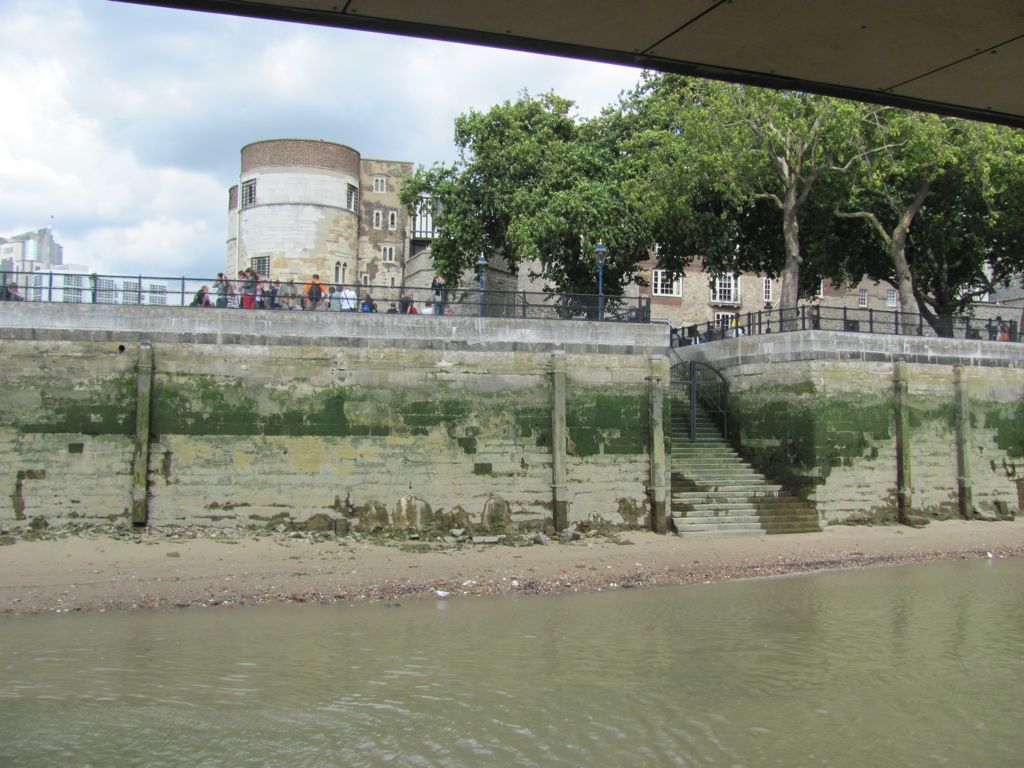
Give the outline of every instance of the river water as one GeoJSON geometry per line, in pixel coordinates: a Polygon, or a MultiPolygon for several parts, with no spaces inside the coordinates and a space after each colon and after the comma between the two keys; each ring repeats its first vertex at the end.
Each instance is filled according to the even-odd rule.
{"type": "Polygon", "coordinates": [[[287,766],[744,766],[1021,766],[1024,761],[1024,561],[995,559],[861,570],[741,582],[567,596],[475,598],[383,605],[277,606],[89,615],[0,617],[0,766],[287,766]]]}

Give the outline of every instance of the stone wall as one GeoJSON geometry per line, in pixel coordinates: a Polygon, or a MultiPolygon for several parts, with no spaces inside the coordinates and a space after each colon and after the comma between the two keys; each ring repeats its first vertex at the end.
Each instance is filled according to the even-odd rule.
{"type": "Polygon", "coordinates": [[[739,447],[767,474],[813,501],[824,520],[927,518],[958,516],[989,516],[1019,511],[1018,489],[1024,477],[1024,347],[993,342],[812,332],[799,332],[766,337],[733,339],[673,351],[674,360],[699,359],[718,367],[730,382],[731,431],[739,447]]]}
{"type": "Polygon", "coordinates": [[[657,359],[668,338],[663,326],[522,322],[477,318],[439,318],[432,324],[402,315],[256,312],[105,306],[24,305],[0,305],[3,398],[0,402],[0,483],[11,490],[0,514],[0,526],[76,520],[106,520],[158,524],[260,525],[306,521],[318,514],[371,528],[385,515],[397,527],[429,525],[430,519],[501,527],[508,522],[537,529],[555,523],[556,458],[564,467],[565,523],[587,520],[649,525],[651,376],[666,367],[657,359]],[[560,421],[553,413],[560,397],[565,411],[560,421]],[[561,366],[564,385],[552,372],[561,366]]]}

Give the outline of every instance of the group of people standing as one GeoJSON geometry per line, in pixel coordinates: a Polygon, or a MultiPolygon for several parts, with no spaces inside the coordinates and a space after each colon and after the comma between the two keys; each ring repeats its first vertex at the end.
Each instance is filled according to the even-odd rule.
{"type": "Polygon", "coordinates": [[[197,291],[189,306],[252,309],[299,309],[344,312],[377,312],[377,304],[368,292],[360,298],[350,286],[326,286],[319,278],[319,274],[313,274],[309,282],[300,288],[293,279],[285,282],[264,280],[256,270],[251,267],[239,272],[238,280],[230,281],[223,272],[218,272],[213,287],[213,298],[211,298],[209,286],[204,286],[197,291]]]}

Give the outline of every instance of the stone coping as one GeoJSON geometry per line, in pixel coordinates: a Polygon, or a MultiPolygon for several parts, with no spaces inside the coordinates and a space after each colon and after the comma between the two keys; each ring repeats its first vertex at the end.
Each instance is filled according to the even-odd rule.
{"type": "Polygon", "coordinates": [[[747,365],[784,363],[801,361],[828,360],[887,363],[901,362],[932,365],[1024,368],[1024,344],[992,341],[830,331],[794,331],[769,335],[745,336],[673,349],[670,354],[671,364],[696,360],[724,369],[747,365]]]}
{"type": "Polygon", "coordinates": [[[484,352],[547,352],[559,350],[576,353],[619,354],[666,354],[669,343],[669,325],[660,323],[624,323],[410,315],[262,310],[212,309],[110,305],[0,302],[0,339],[31,341],[59,341],[184,343],[277,346],[357,347],[456,350],[484,352]]]}

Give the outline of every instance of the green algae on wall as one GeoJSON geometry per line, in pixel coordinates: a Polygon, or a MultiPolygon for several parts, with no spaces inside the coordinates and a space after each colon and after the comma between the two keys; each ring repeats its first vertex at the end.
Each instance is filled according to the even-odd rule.
{"type": "Polygon", "coordinates": [[[804,497],[836,467],[847,466],[860,459],[873,459],[877,454],[877,444],[891,440],[893,435],[893,410],[891,401],[884,397],[821,392],[808,383],[795,387],[761,387],[732,393],[730,397],[730,427],[732,434],[738,435],[742,449],[762,472],[804,497]]]}
{"type": "Polygon", "coordinates": [[[995,429],[997,447],[1006,452],[1010,457],[1019,458],[1024,457],[1024,401],[1019,401],[1015,404],[989,403],[982,404],[977,402],[974,406],[974,413],[980,412],[986,427],[995,429]]]}
{"type": "Polygon", "coordinates": [[[439,430],[453,440],[467,453],[475,453],[478,436],[485,427],[488,434],[498,431],[509,437],[527,436],[538,445],[546,445],[550,439],[550,409],[547,390],[476,392],[431,391],[426,389],[375,389],[359,386],[341,386],[290,393],[277,389],[269,393],[238,379],[219,379],[209,375],[159,376],[154,384],[152,428],[156,435],[173,434],[203,436],[233,435],[242,436],[326,436],[343,437],[404,435],[423,436],[439,430]]]}
{"type": "MultiPolygon", "coordinates": [[[[5,385],[10,393],[12,387],[40,392],[40,405],[25,414],[16,412],[8,414],[8,418],[24,433],[52,434],[61,433],[95,436],[103,435],[130,436],[134,434],[136,401],[136,378],[132,373],[106,377],[96,377],[87,382],[77,382],[72,389],[66,381],[46,381],[35,378],[23,378],[5,385]]],[[[18,397],[12,396],[10,400],[17,403],[18,397]]]]}
{"type": "Polygon", "coordinates": [[[574,387],[569,389],[566,407],[566,425],[569,443],[569,454],[580,457],[602,454],[644,454],[648,453],[649,411],[649,392],[645,387],[617,385],[583,388],[574,387]]]}

